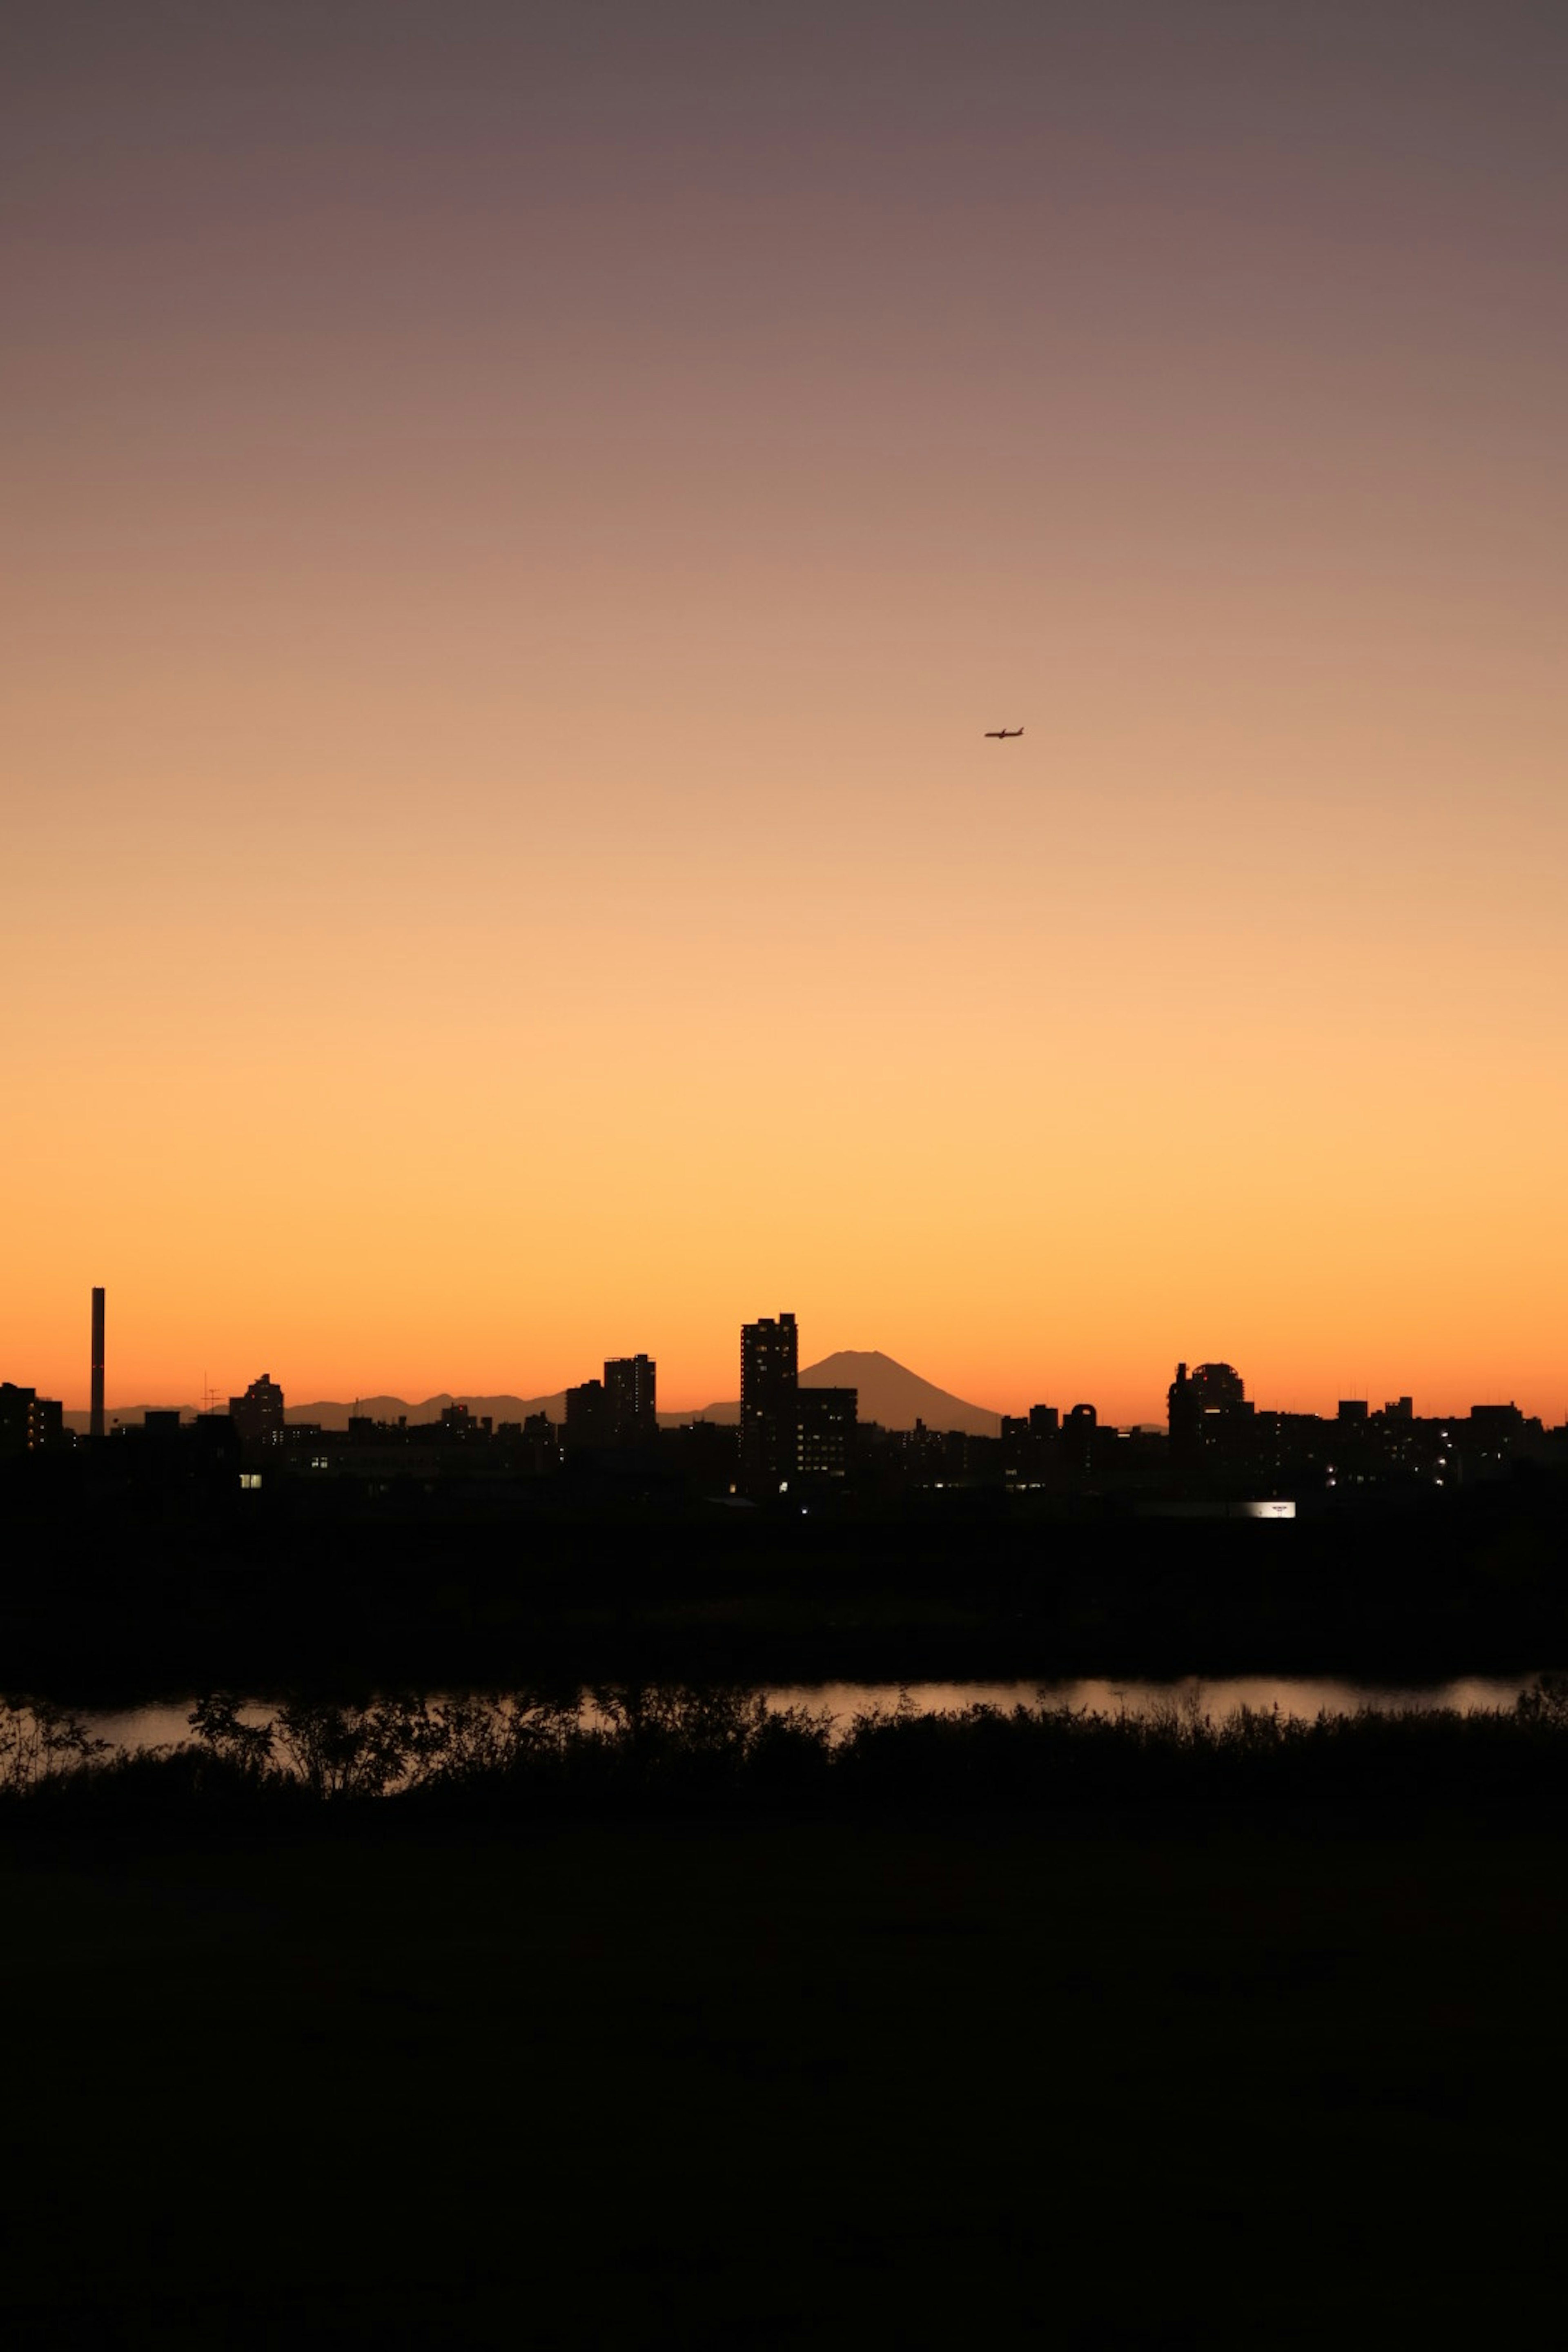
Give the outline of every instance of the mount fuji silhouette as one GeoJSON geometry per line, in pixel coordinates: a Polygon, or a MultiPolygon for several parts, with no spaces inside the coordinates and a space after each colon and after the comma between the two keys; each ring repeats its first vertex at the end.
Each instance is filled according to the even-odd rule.
{"type": "MultiPolygon", "coordinates": [[[[799,1382],[802,1387],[844,1386],[858,1390],[858,1419],[897,1430],[911,1430],[917,1419],[936,1431],[962,1430],[973,1435],[999,1436],[1001,1415],[942,1390],[879,1350],[839,1350],[799,1371],[799,1382]]],[[[709,1405],[700,1417],[711,1420],[739,1421],[738,1402],[709,1405]]]]}

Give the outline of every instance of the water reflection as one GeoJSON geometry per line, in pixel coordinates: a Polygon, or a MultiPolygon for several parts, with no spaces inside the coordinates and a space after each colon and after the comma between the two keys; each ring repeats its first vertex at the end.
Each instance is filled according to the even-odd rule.
{"type": "Polygon", "coordinates": [[[1060,1682],[853,1684],[769,1687],[773,1704],[827,1707],[836,1724],[847,1725],[856,1713],[874,1706],[890,1709],[903,1703],[918,1713],[943,1712],[980,1704],[1003,1707],[1042,1705],[1110,1716],[1149,1717],[1175,1709],[1220,1723],[1248,1708],[1311,1722],[1321,1714],[1345,1717],[1367,1708],[1385,1712],[1455,1710],[1463,1714],[1510,1708],[1536,1676],[1501,1678],[1466,1677],[1436,1685],[1406,1686],[1329,1678],[1252,1676],[1151,1681],[1084,1678],[1060,1682]]]}
{"type": "MultiPolygon", "coordinates": [[[[1510,1710],[1536,1676],[1464,1677],[1438,1685],[1402,1685],[1330,1678],[1250,1676],[1149,1681],[1084,1678],[1054,1683],[1030,1681],[885,1683],[843,1683],[763,1686],[772,1706],[826,1710],[837,1731],[846,1730],[856,1715],[875,1708],[933,1714],[982,1705],[1004,1708],[1043,1705],[1110,1716],[1145,1717],[1172,1710],[1223,1723],[1245,1707],[1310,1722],[1321,1715],[1345,1716],[1368,1708],[1384,1712],[1454,1710],[1462,1713],[1510,1710]]],[[[188,1739],[190,1698],[88,1716],[84,1720],[95,1735],[134,1752],[188,1739]]],[[[275,1714],[275,1702],[255,1699],[240,1709],[242,1719],[261,1723],[275,1714]]],[[[583,1719],[592,1721],[595,1711],[585,1703],[583,1719]]]]}

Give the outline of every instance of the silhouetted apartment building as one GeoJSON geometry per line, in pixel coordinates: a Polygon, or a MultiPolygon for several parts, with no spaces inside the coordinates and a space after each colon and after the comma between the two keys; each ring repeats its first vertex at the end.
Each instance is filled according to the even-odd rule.
{"type": "Polygon", "coordinates": [[[1068,1479],[1075,1485],[1092,1484],[1100,1470],[1108,1442],[1113,1445],[1117,1432],[1112,1428],[1101,1429],[1096,1406],[1088,1402],[1075,1403],[1063,1418],[1056,1444],[1058,1459],[1068,1479]]]}
{"type": "Polygon", "coordinates": [[[920,1487],[931,1488],[1001,1485],[1004,1480],[1004,1449],[1002,1440],[957,1429],[935,1432],[917,1417],[911,1431],[898,1435],[907,1482],[920,1487]]]}
{"type": "Polygon", "coordinates": [[[1003,1416],[1001,1429],[1001,1459],[1004,1481],[1009,1487],[1026,1488],[1045,1486],[1052,1483],[1060,1423],[1058,1409],[1042,1404],[1032,1405],[1026,1416],[1003,1416]]]}
{"type": "Polygon", "coordinates": [[[795,1472],[804,1481],[846,1479],[853,1465],[858,1414],[858,1391],[855,1388],[811,1387],[796,1389],[795,1472]]]}
{"type": "Polygon", "coordinates": [[[1243,1443],[1254,1409],[1247,1400],[1241,1376],[1226,1362],[1200,1363],[1190,1376],[1183,1361],[1168,1391],[1169,1435],[1173,1465],[1179,1474],[1213,1468],[1230,1457],[1243,1443]]]}
{"type": "Polygon", "coordinates": [[[133,1489],[191,1504],[226,1502],[233,1493],[243,1458],[241,1434],[231,1414],[212,1412],[187,1418],[178,1407],[147,1408],[139,1422],[128,1422],[115,1429],[107,1444],[116,1475],[127,1479],[133,1489]]]}
{"type": "Polygon", "coordinates": [[[1459,1433],[1460,1463],[1465,1476],[1484,1479],[1503,1471],[1513,1458],[1532,1449],[1543,1433],[1540,1420],[1528,1420],[1517,1404],[1511,1402],[1505,1404],[1473,1404],[1459,1433]]]}
{"type": "Polygon", "coordinates": [[[775,1318],[763,1318],[742,1328],[740,1465],[742,1480],[752,1486],[776,1488],[786,1480],[795,1463],[799,1340],[794,1314],[782,1314],[775,1318]]]}
{"type": "Polygon", "coordinates": [[[689,1493],[715,1496],[733,1495],[736,1479],[736,1430],[732,1424],[700,1418],[662,1433],[660,1442],[661,1462],[666,1463],[674,1480],[689,1493]]]}
{"type": "Polygon", "coordinates": [[[615,1425],[610,1401],[603,1381],[590,1380],[565,1391],[564,1447],[568,1456],[605,1450],[615,1443],[615,1425]]]}
{"type": "Polygon", "coordinates": [[[1191,1456],[1195,1445],[1196,1404],[1185,1361],[1177,1364],[1175,1376],[1167,1391],[1169,1438],[1173,1460],[1182,1463],[1191,1456]]]}
{"type": "Polygon", "coordinates": [[[633,1357],[605,1360],[603,1379],[584,1381],[565,1391],[564,1449],[569,1456],[640,1448],[657,1437],[656,1365],[645,1353],[633,1357]]]}
{"type": "Polygon", "coordinates": [[[525,1416],[521,1425],[522,1466],[530,1475],[545,1475],[558,1469],[561,1462],[561,1432],[543,1411],[525,1416]]]}
{"type": "Polygon", "coordinates": [[[1527,1428],[1526,1417],[1515,1402],[1510,1402],[1505,1404],[1471,1404],[1468,1416],[1468,1429],[1472,1440],[1501,1449],[1518,1442],[1527,1428]]]}
{"type": "Polygon", "coordinates": [[[16,1458],[49,1448],[58,1448],[64,1444],[63,1408],[58,1401],[39,1398],[33,1389],[0,1382],[0,1458],[16,1458]]]}
{"type": "Polygon", "coordinates": [[[247,1455],[281,1447],[284,1442],[285,1405],[283,1390],[265,1372],[251,1383],[243,1395],[229,1398],[228,1415],[238,1432],[242,1448],[247,1455]]]}
{"type": "Polygon", "coordinates": [[[475,1416],[468,1405],[457,1400],[441,1410],[437,1425],[439,1440],[446,1444],[489,1445],[493,1433],[492,1416],[475,1416]]]}
{"type": "Polygon", "coordinates": [[[1198,1411],[1206,1415],[1232,1412],[1244,1413],[1249,1410],[1241,1376],[1229,1363],[1215,1362],[1198,1365],[1193,1373],[1191,1385],[1198,1411]]]}
{"type": "Polygon", "coordinates": [[[615,1441],[618,1446],[643,1444],[657,1436],[656,1364],[644,1353],[634,1357],[606,1360],[604,1369],[604,1385],[615,1441]]]}

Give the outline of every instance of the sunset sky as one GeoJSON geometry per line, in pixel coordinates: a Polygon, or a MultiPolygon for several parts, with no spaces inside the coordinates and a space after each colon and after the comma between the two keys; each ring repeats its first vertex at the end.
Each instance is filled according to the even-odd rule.
{"type": "Polygon", "coordinates": [[[13,0],[0,51],[0,762],[1,1375],[86,1403],[89,1285],[110,1290],[110,1402],[192,1401],[270,1370],[291,1398],[555,1389],[623,1350],[655,1354],[664,1407],[735,1395],[741,1319],[793,1308],[804,1358],[873,1347],[995,1410],[1089,1398],[1117,1421],[1159,1417],[1175,1359],[1229,1358],[1265,1405],[1414,1392],[1418,1412],[1508,1396],[1557,1422],[1568,1412],[1568,11],[1532,4],[717,4],[13,0]]]}

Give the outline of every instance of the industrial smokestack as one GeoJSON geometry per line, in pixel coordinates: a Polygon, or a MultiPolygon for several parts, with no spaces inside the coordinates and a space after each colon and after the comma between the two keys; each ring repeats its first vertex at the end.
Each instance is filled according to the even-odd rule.
{"type": "Polygon", "coordinates": [[[91,1293],[92,1312],[90,1433],[92,1439],[101,1439],[104,1434],[105,1289],[101,1286],[94,1286],[91,1293]]]}

